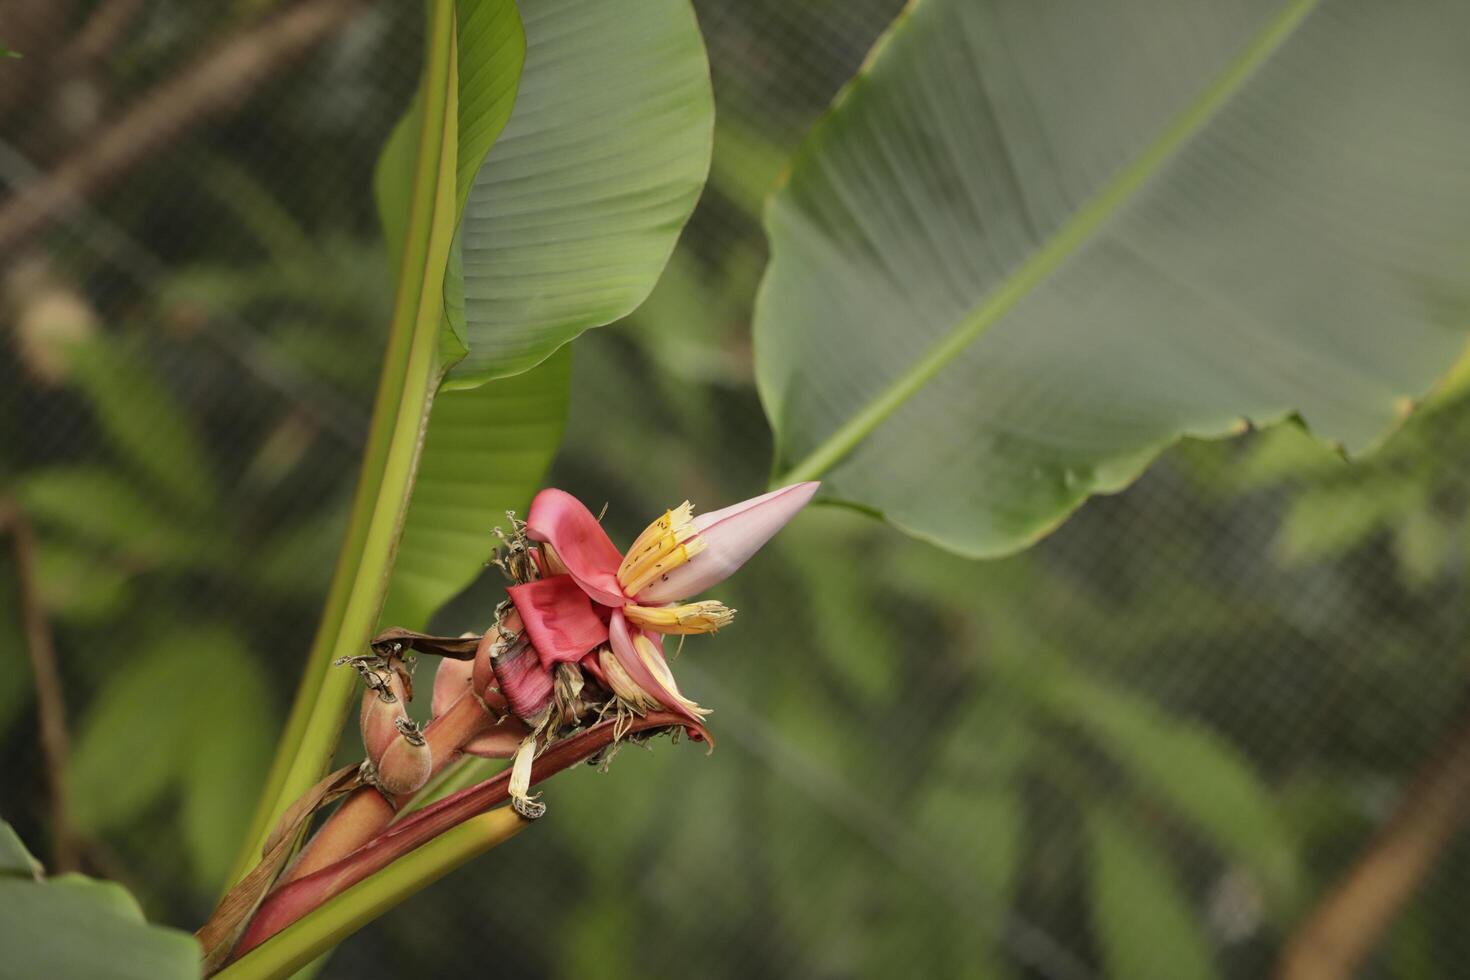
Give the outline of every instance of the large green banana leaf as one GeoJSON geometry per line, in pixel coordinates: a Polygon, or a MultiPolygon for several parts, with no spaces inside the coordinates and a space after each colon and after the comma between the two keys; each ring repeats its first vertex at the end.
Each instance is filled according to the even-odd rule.
{"type": "MultiPolygon", "coordinates": [[[[488,533],[506,509],[524,506],[559,443],[568,401],[565,363],[490,389],[440,395],[432,412],[380,622],[421,629],[433,612],[473,578],[492,550],[488,533]]],[[[475,176],[511,116],[525,62],[526,38],[514,0],[458,0],[456,7],[455,113],[456,199],[461,215],[475,176]]],[[[422,93],[418,93],[390,136],[377,164],[374,190],[392,266],[396,268],[408,217],[421,122],[422,93]]],[[[439,345],[444,362],[451,363],[464,353],[463,340],[446,321],[439,345]]],[[[446,300],[458,302],[457,289],[446,287],[446,300]]]]}
{"type": "MultiPolygon", "coordinates": [[[[442,345],[448,356],[468,349],[435,401],[381,624],[421,628],[433,612],[481,572],[496,542],[490,531],[507,523],[506,510],[525,511],[560,442],[570,396],[570,350],[557,350],[582,331],[630,313],[651,291],[697,198],[708,168],[713,116],[708,64],[688,0],[521,0],[509,17],[484,0],[459,10],[460,188],[468,195],[445,289],[446,314],[456,327],[442,345]],[[464,182],[467,158],[479,165],[471,187],[464,182]],[[524,65],[514,56],[524,29],[524,65]],[[501,95],[491,98],[478,91],[476,82],[501,95]],[[467,148],[466,132],[478,134],[474,148],[467,148]],[[513,108],[503,101],[507,89],[515,94],[513,108]]],[[[393,160],[409,156],[411,123],[394,134],[380,167],[380,188],[393,160]]]]}
{"type": "Polygon", "coordinates": [[[185,980],[198,977],[199,946],[190,935],[179,930],[147,924],[136,900],[120,885],[71,873],[43,879],[41,864],[31,856],[10,825],[0,820],[0,977],[29,978],[109,977],[118,980],[185,980]]]}
{"type": "Polygon", "coordinates": [[[915,0],[797,153],[765,216],[774,253],[757,304],[758,385],[777,438],[777,480],[825,478],[824,495],[879,512],[907,531],[969,555],[1000,555],[1036,541],[1090,494],[1119,490],[1180,435],[1219,436],[1297,412],[1317,434],[1352,453],[1373,445],[1456,359],[1470,325],[1470,57],[1470,5],[1444,0],[1126,0],[1105,4],[1052,4],[1015,0],[915,0]]]}
{"type": "Polygon", "coordinates": [[[477,576],[489,560],[498,541],[491,532],[497,526],[510,531],[507,510],[525,512],[560,443],[569,406],[571,353],[568,347],[529,372],[467,390],[443,392],[436,398],[381,620],[382,625],[424,629],[431,615],[477,576]]]}
{"type": "Polygon", "coordinates": [[[475,178],[457,240],[463,267],[463,324],[456,323],[469,353],[451,371],[448,387],[463,387],[527,370],[588,328],[612,322],[635,309],[650,292],[698,198],[708,172],[713,136],[713,104],[708,64],[689,0],[521,0],[519,6],[526,36],[526,58],[513,113],[475,178]]]}

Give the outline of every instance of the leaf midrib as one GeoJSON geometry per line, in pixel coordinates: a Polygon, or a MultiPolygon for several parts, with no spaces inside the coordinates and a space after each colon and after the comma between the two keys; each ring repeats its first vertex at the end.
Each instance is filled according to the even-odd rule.
{"type": "Polygon", "coordinates": [[[1037,251],[994,290],[972,314],[795,466],[772,481],[775,486],[817,479],[832,468],[978,338],[1084,245],[1208,124],[1211,119],[1286,42],[1322,0],[1291,0],[1242,50],[1234,60],[1127,166],[1120,171],[1037,251]]]}

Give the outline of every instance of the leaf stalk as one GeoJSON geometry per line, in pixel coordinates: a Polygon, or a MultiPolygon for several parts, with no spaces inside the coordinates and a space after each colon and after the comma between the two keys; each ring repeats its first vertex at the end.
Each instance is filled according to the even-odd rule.
{"type": "Polygon", "coordinates": [[[350,671],[332,671],[333,660],[363,652],[374,632],[389,583],[393,560],[412,489],[432,401],[446,368],[437,349],[443,316],[442,287],[456,219],[457,81],[454,3],[450,0],[427,0],[428,23],[423,84],[424,103],[407,228],[396,280],[396,291],[384,363],[347,533],[301,683],[243,851],[230,879],[237,882],[255,862],[269,830],[288,806],[322,776],[334,754],[357,677],[350,671]]]}

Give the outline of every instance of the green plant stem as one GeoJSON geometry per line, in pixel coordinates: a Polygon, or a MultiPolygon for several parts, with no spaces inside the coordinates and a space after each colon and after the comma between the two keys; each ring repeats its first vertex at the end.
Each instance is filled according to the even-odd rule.
{"type": "Polygon", "coordinates": [[[291,975],[335,944],[454,869],[512,837],[528,824],[508,806],[465,820],[319,906],[216,975],[216,980],[270,980],[291,975]]]}
{"type": "Polygon", "coordinates": [[[237,882],[256,861],[267,833],[287,807],[323,775],[334,753],[357,676],[351,670],[332,671],[334,659],[363,653],[377,625],[413,483],[433,397],[446,367],[439,359],[438,346],[443,314],[442,285],[454,228],[457,153],[455,18],[453,0],[427,0],[428,24],[423,85],[424,107],[410,208],[384,364],[348,530],[297,696],[242,854],[230,879],[237,882]]]}

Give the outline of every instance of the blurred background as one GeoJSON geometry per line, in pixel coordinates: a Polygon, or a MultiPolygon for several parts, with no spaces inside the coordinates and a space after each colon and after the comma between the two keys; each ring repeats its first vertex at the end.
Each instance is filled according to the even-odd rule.
{"type": "MultiPolygon", "coordinates": [[[[1362,977],[1446,977],[1470,952],[1463,922],[1470,858],[1461,829],[1470,774],[1465,645],[1470,393],[1451,382],[1373,457],[1351,466],[1289,425],[1223,443],[1181,443],[1124,494],[1095,500],[1036,549],[1002,562],[963,561],[847,510],[811,511],[718,594],[741,611],[737,629],[691,642],[673,666],[686,693],[714,709],[715,754],[684,744],[622,751],[606,774],[574,769],[546,786],[549,817],[343,944],[321,976],[945,976],[1059,978],[1164,976],[1153,963],[1189,963],[1197,977],[1265,977],[1313,923],[1387,924],[1362,977]]],[[[0,511],[7,532],[0,567],[0,812],[43,857],[126,882],[154,917],[192,930],[206,917],[243,833],[325,592],[366,427],[392,287],[368,189],[377,152],[415,85],[421,40],[418,4],[250,0],[4,0],[0,44],[25,56],[0,62],[0,511]],[[54,650],[71,747],[63,788],[70,835],[55,836],[26,633],[54,650]]],[[[711,182],[661,285],[634,317],[578,341],[569,435],[548,481],[582,496],[624,544],[655,514],[687,497],[709,511],[764,489],[770,438],[752,384],[748,314],[765,255],[759,208],[785,158],[899,9],[899,0],[695,0],[710,52],[719,117],[711,182]]],[[[484,628],[503,587],[493,569],[439,617],[443,632],[484,628]]]]}

